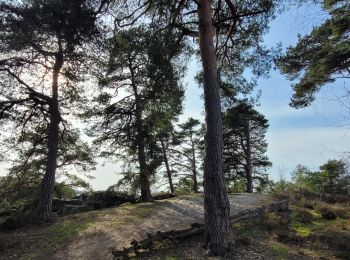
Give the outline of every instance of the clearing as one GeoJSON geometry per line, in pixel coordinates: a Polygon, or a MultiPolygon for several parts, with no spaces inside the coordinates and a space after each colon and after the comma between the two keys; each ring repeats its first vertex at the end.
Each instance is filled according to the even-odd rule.
{"type": "MultiPolygon", "coordinates": [[[[203,203],[203,195],[199,194],[181,196],[151,203],[131,204],[127,203],[117,207],[71,215],[59,218],[52,224],[22,228],[12,232],[0,233],[0,259],[112,259],[112,251],[128,247],[133,239],[140,240],[147,238],[147,234],[159,231],[181,230],[188,228],[195,223],[202,224],[204,220],[203,203]]],[[[235,217],[247,214],[266,205],[269,201],[269,196],[258,194],[235,194],[229,196],[231,208],[231,215],[235,217]]]]}

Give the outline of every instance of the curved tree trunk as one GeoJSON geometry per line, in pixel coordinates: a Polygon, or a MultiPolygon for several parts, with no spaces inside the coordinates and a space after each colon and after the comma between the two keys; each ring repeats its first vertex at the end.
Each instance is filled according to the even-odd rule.
{"type": "Polygon", "coordinates": [[[205,165],[204,172],[204,190],[205,212],[206,236],[206,242],[208,247],[212,254],[222,256],[226,254],[232,247],[232,242],[233,236],[229,217],[230,211],[223,171],[223,143],[222,126],[221,109],[220,94],[217,76],[217,68],[216,55],[213,40],[213,29],[210,0],[201,0],[198,6],[199,26],[200,49],[203,66],[205,107],[206,115],[206,133],[205,137],[206,147],[205,165]]]}
{"type": "Polygon", "coordinates": [[[37,210],[40,220],[45,221],[49,221],[52,216],[52,203],[54,191],[55,180],[55,176],[57,165],[58,150],[59,140],[59,132],[60,116],[58,100],[58,80],[60,71],[63,65],[63,55],[61,50],[60,53],[56,55],[56,59],[53,72],[52,89],[52,96],[49,109],[50,113],[50,123],[48,131],[48,154],[46,164],[46,168],[44,176],[42,182],[41,194],[37,210]]]}

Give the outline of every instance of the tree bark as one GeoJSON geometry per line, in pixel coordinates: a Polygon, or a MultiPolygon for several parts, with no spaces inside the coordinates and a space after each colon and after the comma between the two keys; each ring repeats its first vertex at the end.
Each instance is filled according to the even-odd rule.
{"type": "Polygon", "coordinates": [[[192,158],[192,166],[193,176],[193,180],[194,184],[193,185],[193,189],[195,193],[198,193],[198,188],[197,173],[196,162],[195,149],[193,139],[191,134],[190,138],[191,142],[192,158]]]}
{"type": "Polygon", "coordinates": [[[60,115],[58,99],[58,84],[59,74],[64,62],[62,50],[56,55],[56,56],[52,79],[52,96],[49,109],[50,113],[50,122],[48,132],[48,153],[45,172],[42,182],[41,189],[41,194],[38,206],[38,215],[40,220],[45,221],[50,221],[52,216],[52,203],[54,191],[55,180],[55,176],[57,165],[58,152],[59,138],[59,133],[60,115]]]}
{"type": "Polygon", "coordinates": [[[205,108],[206,114],[206,133],[205,137],[206,147],[205,165],[204,172],[204,189],[206,236],[206,245],[213,255],[222,256],[232,249],[232,242],[233,237],[229,215],[230,211],[223,171],[223,143],[222,126],[220,94],[217,76],[217,66],[216,55],[213,40],[213,26],[211,12],[211,4],[210,0],[201,0],[198,5],[199,27],[200,50],[203,67],[205,108]]]}
{"type": "Polygon", "coordinates": [[[135,80],[134,72],[131,64],[129,67],[130,69],[132,80],[132,85],[135,98],[136,120],[136,128],[137,134],[136,138],[138,155],[139,167],[140,170],[139,177],[141,193],[141,201],[148,202],[152,201],[152,197],[150,187],[149,175],[148,168],[146,162],[145,148],[144,139],[144,133],[142,119],[142,105],[135,80]]]}
{"type": "Polygon", "coordinates": [[[175,193],[172,178],[172,173],[170,169],[167,154],[166,149],[163,138],[161,137],[160,136],[160,140],[162,148],[162,149],[164,160],[164,162],[166,167],[167,175],[169,183],[169,185],[171,193],[175,193]]]}
{"type": "Polygon", "coordinates": [[[246,139],[246,166],[247,164],[246,171],[247,187],[246,192],[251,193],[253,193],[253,188],[252,169],[251,150],[251,144],[250,127],[249,120],[248,118],[245,131],[246,139]]]}

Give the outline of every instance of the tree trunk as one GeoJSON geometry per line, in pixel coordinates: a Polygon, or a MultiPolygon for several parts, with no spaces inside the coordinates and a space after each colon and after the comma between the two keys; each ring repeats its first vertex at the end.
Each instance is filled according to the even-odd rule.
{"type": "Polygon", "coordinates": [[[162,149],[164,160],[165,165],[166,167],[167,175],[169,183],[171,193],[174,193],[174,188],[172,178],[172,173],[170,169],[168,159],[165,145],[162,137],[160,137],[160,141],[161,143],[162,149]]]}
{"type": "Polygon", "coordinates": [[[42,181],[41,194],[38,206],[38,215],[40,220],[45,221],[50,221],[52,216],[52,203],[54,191],[55,180],[55,176],[57,165],[58,150],[59,140],[59,132],[60,116],[58,100],[58,80],[60,71],[63,65],[63,55],[61,51],[56,57],[53,73],[52,90],[52,96],[49,109],[50,111],[50,122],[48,132],[48,155],[47,157],[45,173],[42,181]]]}
{"type": "Polygon", "coordinates": [[[230,213],[229,202],[227,194],[223,171],[223,143],[222,126],[221,109],[220,94],[217,76],[217,68],[216,55],[213,40],[213,27],[211,13],[211,6],[209,0],[201,0],[198,6],[200,50],[203,67],[204,87],[204,93],[206,117],[206,133],[205,137],[206,147],[205,165],[204,172],[204,189],[206,236],[206,245],[213,255],[223,256],[232,248],[233,236],[229,217],[230,213]]]}
{"type": "Polygon", "coordinates": [[[134,72],[131,64],[129,67],[130,69],[132,80],[132,85],[135,98],[136,118],[136,128],[137,134],[136,138],[138,155],[139,166],[140,172],[139,177],[141,193],[141,201],[148,202],[152,201],[152,197],[150,188],[149,175],[148,168],[146,162],[145,150],[144,139],[144,133],[142,119],[142,106],[140,98],[135,80],[134,72]]]}
{"type": "Polygon", "coordinates": [[[145,154],[145,150],[143,136],[142,131],[138,125],[137,143],[138,149],[138,157],[140,172],[140,179],[141,197],[141,201],[146,202],[152,201],[152,197],[150,187],[149,176],[146,161],[145,154]]]}
{"type": "Polygon", "coordinates": [[[195,193],[198,193],[198,188],[197,173],[196,162],[195,149],[192,137],[192,134],[191,136],[191,141],[192,157],[192,163],[193,179],[193,183],[194,181],[193,188],[195,193]]]}
{"type": "Polygon", "coordinates": [[[246,170],[247,188],[247,190],[245,190],[249,193],[253,193],[253,188],[252,169],[251,150],[251,143],[250,128],[249,121],[248,119],[245,131],[246,139],[246,166],[247,164],[246,170]]]}

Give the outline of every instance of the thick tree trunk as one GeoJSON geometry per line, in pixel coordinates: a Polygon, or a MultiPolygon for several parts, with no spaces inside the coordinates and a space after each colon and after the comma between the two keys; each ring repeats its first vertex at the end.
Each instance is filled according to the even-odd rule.
{"type": "Polygon", "coordinates": [[[139,177],[141,193],[141,201],[146,202],[152,201],[152,197],[150,187],[149,175],[148,168],[146,162],[145,148],[144,139],[144,133],[142,119],[142,105],[135,80],[133,68],[131,63],[129,67],[132,79],[132,85],[135,99],[136,119],[136,128],[137,134],[136,138],[138,155],[139,167],[140,170],[139,177]]]}
{"type": "Polygon", "coordinates": [[[249,193],[253,193],[253,188],[252,169],[251,150],[251,145],[250,126],[249,121],[248,119],[245,131],[246,139],[246,166],[247,164],[246,171],[247,187],[246,191],[249,193]]]}
{"type": "Polygon", "coordinates": [[[199,26],[200,49],[203,66],[204,87],[204,91],[206,118],[206,133],[205,137],[206,147],[205,165],[204,172],[204,189],[205,211],[206,237],[206,241],[208,248],[213,255],[224,256],[232,247],[232,242],[233,236],[229,217],[230,211],[223,171],[223,145],[222,126],[221,109],[220,94],[217,76],[217,68],[216,55],[213,40],[213,27],[211,13],[211,6],[209,0],[201,0],[198,6],[199,26]]]}
{"type": "Polygon", "coordinates": [[[160,140],[162,148],[162,149],[164,160],[165,165],[166,167],[167,175],[169,183],[169,185],[171,193],[175,193],[172,178],[172,173],[169,164],[166,149],[163,138],[161,137],[160,136],[160,140]]]}
{"type": "Polygon", "coordinates": [[[139,165],[140,171],[140,175],[139,177],[140,181],[141,195],[141,199],[143,202],[147,202],[152,201],[152,197],[150,187],[149,176],[146,161],[145,153],[145,149],[142,130],[142,126],[140,126],[138,122],[137,130],[138,132],[137,136],[138,156],[139,165]]]}
{"type": "Polygon", "coordinates": [[[53,74],[52,89],[52,96],[50,104],[50,123],[48,131],[48,153],[45,172],[42,182],[41,194],[37,210],[38,212],[39,219],[43,221],[49,221],[52,216],[52,203],[54,191],[55,180],[55,176],[57,165],[58,152],[59,138],[59,132],[60,116],[58,100],[58,80],[60,71],[63,65],[63,56],[60,52],[56,57],[53,74]]]}

